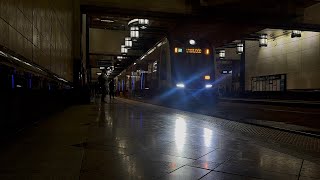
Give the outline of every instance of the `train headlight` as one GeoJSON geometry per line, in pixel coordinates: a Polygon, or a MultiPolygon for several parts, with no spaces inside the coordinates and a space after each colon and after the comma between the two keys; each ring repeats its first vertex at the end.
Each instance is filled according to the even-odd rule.
{"type": "Polygon", "coordinates": [[[182,83],[178,83],[177,85],[176,83],[176,87],[180,88],[184,88],[186,86],[182,83]]]}
{"type": "Polygon", "coordinates": [[[206,84],[205,87],[208,88],[212,88],[212,84],[206,84]]]}

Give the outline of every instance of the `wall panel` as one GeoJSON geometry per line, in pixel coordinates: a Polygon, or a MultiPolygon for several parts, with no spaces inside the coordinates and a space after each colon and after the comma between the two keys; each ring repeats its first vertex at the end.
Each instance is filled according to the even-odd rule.
{"type": "Polygon", "coordinates": [[[74,0],[64,1],[66,0],[0,0],[0,45],[5,47],[24,57],[29,61],[31,61],[70,81],[73,81],[73,57],[72,50],[73,39],[72,35],[73,29],[73,6],[74,0]]]}

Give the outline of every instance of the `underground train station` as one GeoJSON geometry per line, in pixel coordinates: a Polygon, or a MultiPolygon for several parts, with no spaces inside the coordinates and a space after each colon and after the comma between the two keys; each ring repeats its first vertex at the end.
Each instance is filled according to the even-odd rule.
{"type": "Polygon", "coordinates": [[[318,0],[256,0],[169,0],[141,1],[125,0],[0,0],[0,142],[0,180],[33,179],[111,180],[118,179],[231,180],[264,179],[269,180],[320,180],[320,4],[318,0]]]}

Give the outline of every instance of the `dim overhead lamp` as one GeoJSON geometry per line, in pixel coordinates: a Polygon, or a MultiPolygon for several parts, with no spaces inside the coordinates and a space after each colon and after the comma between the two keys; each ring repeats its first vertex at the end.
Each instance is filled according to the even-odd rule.
{"type": "Polygon", "coordinates": [[[124,46],[126,45],[121,45],[121,53],[124,54],[128,53],[128,49],[124,46]]]}
{"type": "Polygon", "coordinates": [[[237,54],[242,54],[244,50],[244,44],[240,43],[238,44],[237,45],[236,50],[237,54]]]}
{"type": "Polygon", "coordinates": [[[130,28],[130,36],[132,40],[136,41],[139,37],[139,28],[135,26],[131,27],[130,28]]]}
{"type": "Polygon", "coordinates": [[[145,29],[149,24],[149,20],[147,19],[133,19],[128,22],[128,26],[134,26],[145,27],[141,29],[145,29]]]}
{"type": "Polygon", "coordinates": [[[224,59],[225,57],[225,50],[220,50],[219,53],[219,58],[224,59]]]}
{"type": "Polygon", "coordinates": [[[267,47],[268,43],[267,34],[264,34],[260,36],[259,42],[259,46],[262,47],[267,47]]]}
{"type": "Polygon", "coordinates": [[[103,70],[105,69],[105,67],[101,67],[98,69],[103,70]]]}
{"type": "Polygon", "coordinates": [[[299,30],[293,30],[291,34],[291,38],[300,37],[301,37],[301,31],[299,30]]]}
{"type": "Polygon", "coordinates": [[[190,39],[189,42],[190,45],[195,45],[196,43],[196,41],[192,39],[190,39]]]}
{"type": "Polygon", "coordinates": [[[130,37],[126,37],[125,40],[125,48],[130,49],[132,46],[132,41],[130,37]]]}

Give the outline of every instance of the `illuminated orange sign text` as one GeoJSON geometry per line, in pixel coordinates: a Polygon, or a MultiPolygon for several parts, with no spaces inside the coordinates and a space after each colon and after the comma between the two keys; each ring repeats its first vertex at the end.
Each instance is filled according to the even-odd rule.
{"type": "Polygon", "coordinates": [[[201,54],[202,53],[202,49],[194,48],[187,48],[186,51],[187,54],[201,54]]]}

